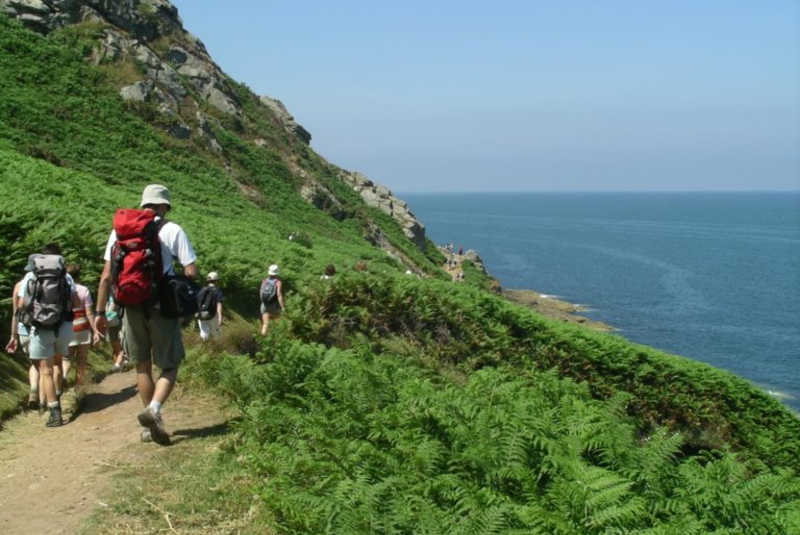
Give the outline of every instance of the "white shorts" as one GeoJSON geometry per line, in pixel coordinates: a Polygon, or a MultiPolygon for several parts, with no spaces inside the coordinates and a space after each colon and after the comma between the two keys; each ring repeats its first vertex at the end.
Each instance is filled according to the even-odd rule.
{"type": "Polygon", "coordinates": [[[91,344],[92,340],[92,329],[88,329],[82,331],[74,332],[74,336],[73,340],[69,343],[69,347],[75,347],[81,345],[87,345],[91,344]]]}
{"type": "Polygon", "coordinates": [[[200,332],[201,339],[205,341],[215,337],[219,336],[220,330],[217,318],[216,317],[208,320],[202,320],[198,319],[198,324],[200,332]]]}

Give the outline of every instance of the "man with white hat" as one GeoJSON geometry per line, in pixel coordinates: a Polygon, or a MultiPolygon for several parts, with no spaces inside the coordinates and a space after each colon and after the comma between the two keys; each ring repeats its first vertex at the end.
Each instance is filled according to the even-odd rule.
{"type": "MultiPolygon", "coordinates": [[[[161,409],[171,392],[176,380],[179,366],[185,355],[179,319],[162,316],[157,299],[152,299],[139,305],[126,306],[123,321],[125,354],[136,364],[139,395],[145,408],[138,416],[138,421],[144,428],[141,434],[142,441],[147,442],[151,440],[164,446],[171,442],[163,424],[161,409]],[[152,361],[162,370],[157,382],[152,379],[152,361]]],[[[183,266],[184,275],[192,279],[197,277],[196,254],[184,230],[174,222],[167,221],[165,216],[171,207],[169,190],[162,185],[152,184],[145,187],[140,204],[141,208],[154,214],[161,254],[162,276],[175,275],[174,259],[183,266]]],[[[98,332],[105,333],[107,325],[105,309],[112,281],[111,254],[118,237],[112,229],[104,254],[105,263],[98,290],[96,325],[98,332]]]]}
{"type": "Polygon", "coordinates": [[[219,281],[219,275],[215,270],[208,274],[206,279],[207,284],[198,294],[198,325],[200,332],[201,340],[206,341],[219,335],[221,326],[223,321],[222,315],[223,301],[224,297],[221,289],[218,285],[219,281]]]}

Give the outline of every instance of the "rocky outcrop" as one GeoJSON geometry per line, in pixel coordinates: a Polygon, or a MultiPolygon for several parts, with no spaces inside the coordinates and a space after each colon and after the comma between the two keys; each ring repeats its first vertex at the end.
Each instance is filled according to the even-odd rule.
{"type": "Polygon", "coordinates": [[[336,219],[340,221],[352,215],[345,210],[341,203],[326,187],[314,180],[307,180],[301,188],[300,195],[305,201],[326,212],[336,219]]]}
{"type": "MultiPolygon", "coordinates": [[[[18,19],[36,31],[46,33],[67,25],[88,22],[96,24],[101,35],[89,59],[95,65],[118,64],[123,75],[119,87],[120,97],[136,106],[142,106],[147,113],[157,112],[165,116],[157,122],[167,132],[176,138],[202,140],[209,151],[224,157],[224,150],[214,133],[225,120],[232,119],[236,123],[246,120],[235,86],[212,59],[201,41],[185,30],[176,8],[167,0],[0,0],[0,11],[18,19]]],[[[374,183],[362,174],[341,171],[340,178],[358,192],[365,203],[379,209],[396,220],[407,237],[421,249],[426,245],[425,228],[409,209],[405,202],[393,196],[388,188],[374,183]]],[[[287,154],[285,161],[298,183],[301,196],[309,203],[339,219],[352,216],[330,190],[312,177],[296,163],[297,159],[287,154]]],[[[263,95],[259,100],[283,129],[306,145],[310,144],[311,134],[297,122],[280,100],[263,95]]],[[[257,146],[263,146],[268,142],[260,137],[252,141],[257,146]]],[[[375,239],[385,250],[388,239],[375,239]]]]}
{"type": "Polygon", "coordinates": [[[343,171],[339,174],[341,179],[359,193],[366,204],[377,208],[393,218],[400,224],[405,235],[421,249],[425,248],[425,227],[410,210],[406,202],[394,196],[390,190],[383,185],[377,184],[361,173],[343,171]]]}
{"type": "Polygon", "coordinates": [[[280,100],[267,96],[263,96],[259,98],[263,104],[272,110],[283,126],[288,132],[298,137],[301,141],[307,145],[310,143],[311,135],[306,129],[295,121],[294,117],[290,114],[285,106],[280,100]]]}

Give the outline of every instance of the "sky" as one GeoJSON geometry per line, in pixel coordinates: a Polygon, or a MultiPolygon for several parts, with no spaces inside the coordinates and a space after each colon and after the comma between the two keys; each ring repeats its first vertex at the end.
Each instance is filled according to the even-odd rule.
{"type": "Polygon", "coordinates": [[[214,60],[230,76],[260,94],[280,99],[312,136],[311,147],[329,161],[349,170],[359,171],[396,192],[794,190],[800,189],[800,0],[733,2],[725,0],[627,1],[419,1],[387,2],[365,1],[173,0],[187,30],[202,39],[214,60]]]}

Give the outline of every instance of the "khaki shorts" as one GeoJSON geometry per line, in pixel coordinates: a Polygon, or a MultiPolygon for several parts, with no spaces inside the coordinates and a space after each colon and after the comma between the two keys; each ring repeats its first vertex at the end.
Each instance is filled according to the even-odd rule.
{"type": "Polygon", "coordinates": [[[123,327],[125,334],[123,338],[123,344],[126,355],[134,362],[145,362],[151,360],[161,369],[173,369],[179,366],[185,355],[179,319],[163,317],[158,309],[145,305],[126,307],[123,319],[123,327]]]}

